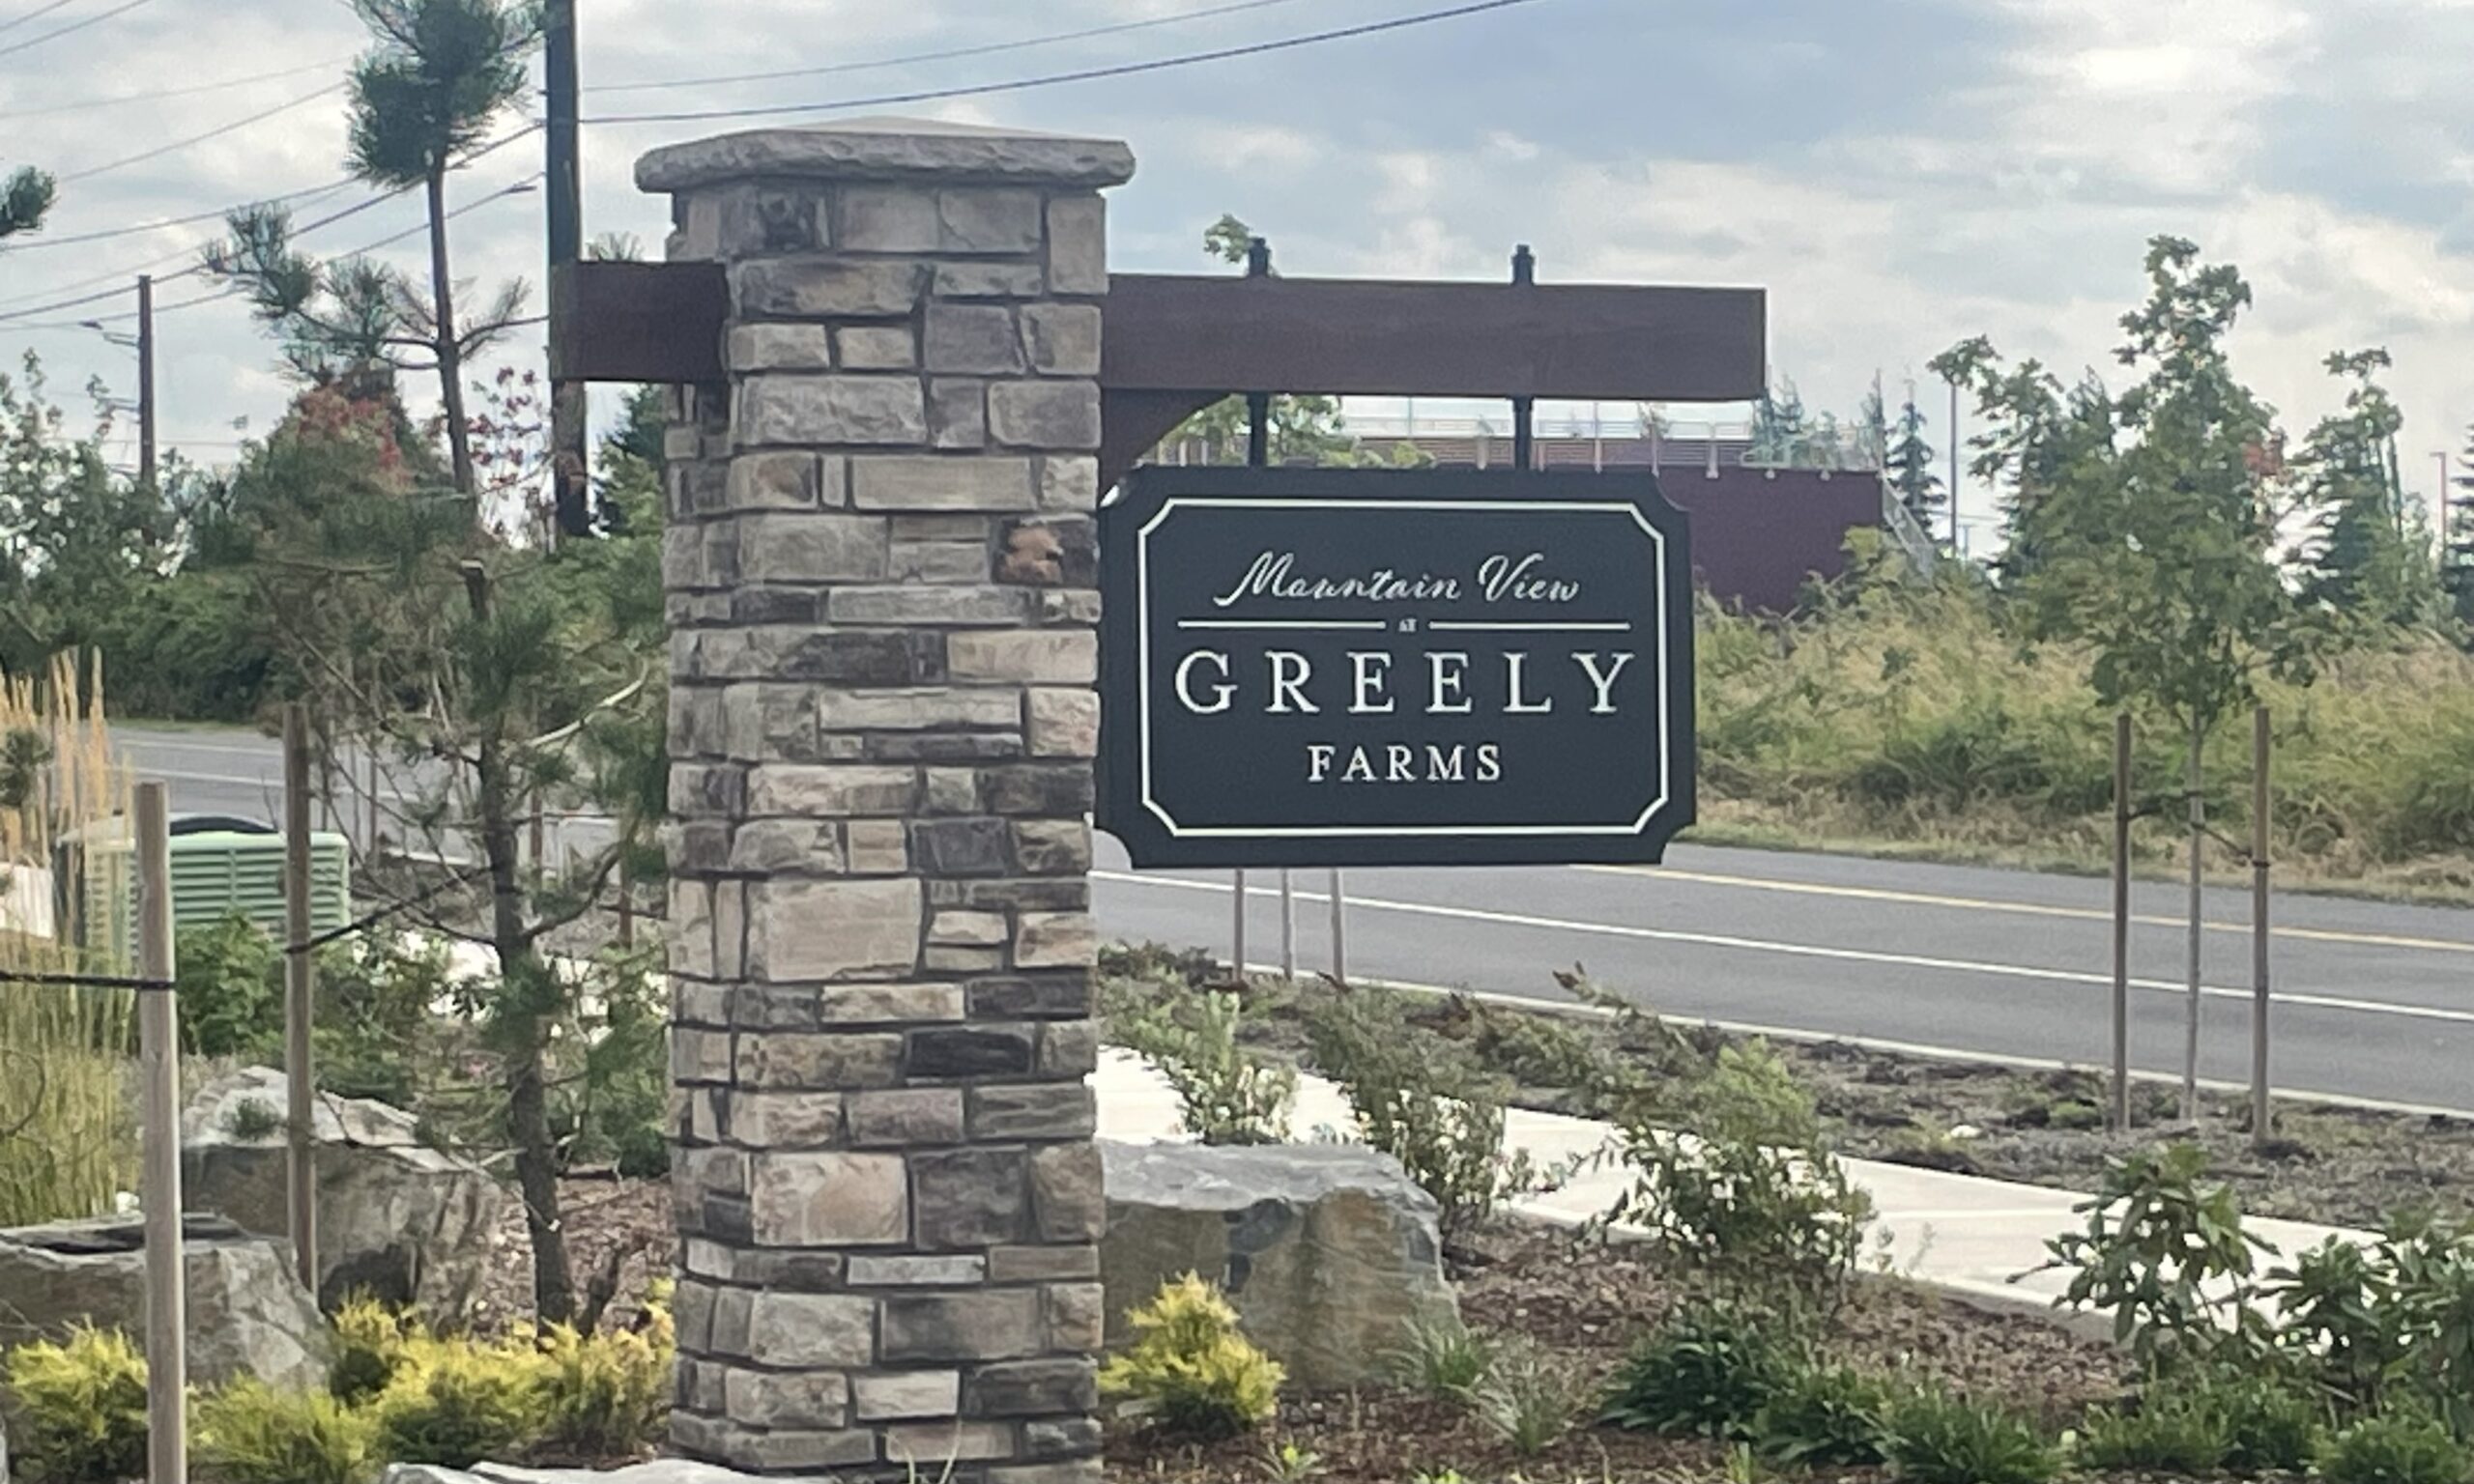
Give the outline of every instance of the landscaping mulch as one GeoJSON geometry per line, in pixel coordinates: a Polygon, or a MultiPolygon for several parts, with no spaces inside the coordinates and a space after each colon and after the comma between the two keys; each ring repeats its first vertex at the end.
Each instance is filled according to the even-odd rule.
{"type": "MultiPolygon", "coordinates": [[[[677,1245],[667,1182],[584,1176],[561,1181],[561,1217],[566,1228],[573,1281],[581,1297],[605,1284],[611,1295],[600,1325],[624,1328],[633,1322],[653,1280],[672,1272],[677,1245]]],[[[475,1320],[477,1328],[489,1331],[532,1313],[533,1286],[526,1223],[522,1209],[511,1206],[496,1237],[496,1248],[505,1259],[492,1268],[482,1287],[475,1320]]]]}
{"type": "MultiPolygon", "coordinates": [[[[1289,1443],[1319,1456],[1324,1479],[1392,1484],[1453,1470],[1469,1481],[1582,1479],[1626,1484],[1727,1478],[1727,1446],[1713,1441],[1659,1437],[1585,1424],[1545,1455],[1522,1458],[1499,1442],[1461,1406],[1374,1386],[1354,1392],[1285,1395],[1279,1418],[1255,1435],[1206,1444],[1112,1430],[1108,1460],[1110,1478],[1179,1481],[1183,1484],[1262,1484],[1272,1449],[1289,1443]]],[[[2056,1428],[2073,1422],[2090,1403],[2118,1396],[2126,1375],[2122,1354],[2032,1315],[1989,1312],[1896,1278],[1861,1277],[1828,1327],[1832,1356],[1862,1366],[1938,1379],[1960,1390],[2039,1413],[2056,1428]]],[[[1471,1240],[1454,1274],[1465,1319],[1474,1328],[1531,1339],[1581,1374],[1593,1395],[1635,1338],[1670,1310],[1678,1296],[1637,1243],[1607,1244],[1533,1224],[1505,1223],[1471,1240]]],[[[1781,1473],[1809,1480],[1884,1478],[1877,1469],[1781,1473]]]]}
{"type": "MultiPolygon", "coordinates": [[[[2132,1086],[2134,1127],[2122,1134],[2105,1129],[2106,1078],[2094,1070],[2034,1070],[1892,1053],[1834,1041],[1770,1042],[1832,1127],[1833,1146],[1845,1155],[2076,1190],[2093,1189],[2111,1160],[2167,1140],[2197,1143],[2207,1152],[2211,1178],[2230,1184],[2247,1213],[2373,1230],[2416,1208],[2474,1217],[2474,1120],[2351,1108],[2281,1098],[2273,1138],[2263,1153],[2251,1147],[2247,1095],[2203,1095],[2197,1124],[2178,1123],[2175,1089],[2147,1081],[2132,1086]]],[[[1409,1004],[1411,1021],[1459,1042],[1515,1084],[1517,1105],[1584,1117],[1602,1113],[1581,1087],[1574,1046],[1604,1052],[1618,1044],[1613,1024],[1543,1002],[1537,1012],[1465,997],[1417,996],[1409,1004]]],[[[1311,1066],[1297,997],[1332,992],[1326,985],[1256,978],[1246,986],[1250,1013],[1240,1034],[1247,1044],[1274,1059],[1311,1066]]],[[[1193,980],[1208,972],[1200,956],[1147,948],[1125,951],[1106,987],[1110,998],[1160,992],[1162,974],[1193,980]]],[[[1678,1021],[1694,1040],[1712,1046],[1741,1038],[1678,1021]]]]}

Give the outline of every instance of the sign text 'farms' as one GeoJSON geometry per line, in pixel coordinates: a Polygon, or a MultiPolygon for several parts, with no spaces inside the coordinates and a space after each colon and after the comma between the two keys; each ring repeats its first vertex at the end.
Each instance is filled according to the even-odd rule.
{"type": "Polygon", "coordinates": [[[1104,609],[1101,825],[1123,840],[1136,865],[1216,866],[1650,862],[1693,814],[1693,738],[1689,559],[1683,521],[1647,474],[1149,468],[1136,470],[1102,517],[1104,609]]]}

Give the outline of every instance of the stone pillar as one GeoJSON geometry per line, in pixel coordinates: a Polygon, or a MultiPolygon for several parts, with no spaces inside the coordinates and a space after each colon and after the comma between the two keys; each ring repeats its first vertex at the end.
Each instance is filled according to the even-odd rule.
{"type": "Polygon", "coordinates": [[[672,1440],[681,1453],[760,1472],[940,1476],[1003,1484],[1067,1484],[1099,1478],[1094,1368],[1104,1322],[1096,1248],[1105,1215],[1094,1127],[1088,872],[1097,710],[1094,550],[1105,187],[1133,172],[1124,145],[878,120],[823,128],[749,132],[654,151],[638,164],[640,186],[675,196],[672,255],[728,265],[727,385],[682,390],[672,433],[664,579],[671,619],[671,944],[680,1364],[672,1440]]]}

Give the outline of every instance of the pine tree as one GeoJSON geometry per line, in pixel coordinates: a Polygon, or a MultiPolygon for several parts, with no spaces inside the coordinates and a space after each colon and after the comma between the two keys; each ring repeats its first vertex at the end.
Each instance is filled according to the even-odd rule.
{"type": "Polygon", "coordinates": [[[2304,499],[2313,515],[2313,537],[2306,556],[2305,595],[2358,622],[2381,627],[2428,622],[2435,617],[2435,583],[2425,531],[2409,531],[2394,446],[2402,416],[2375,375],[2392,363],[2387,351],[2375,349],[2328,356],[2325,364],[2330,373],[2352,381],[2343,413],[2325,417],[2311,433],[2297,461],[2305,480],[2304,499]]]}
{"type": "Polygon", "coordinates": [[[1890,428],[1884,469],[1890,483],[1909,512],[1929,530],[1936,528],[1935,515],[1947,504],[1947,494],[1936,470],[1938,450],[1924,439],[1926,420],[1914,397],[1913,385],[1910,384],[1898,416],[1890,428]]]}
{"type": "Polygon", "coordinates": [[[1766,389],[1753,408],[1748,462],[1779,466],[1794,466],[1811,436],[1803,405],[1792,380],[1782,380],[1775,388],[1766,389]]]}
{"type": "Polygon", "coordinates": [[[477,317],[459,318],[446,227],[446,177],[481,146],[494,123],[523,96],[526,59],[538,35],[531,9],[500,0],[353,0],[377,45],[353,66],[348,128],[351,170],[359,178],[382,188],[424,191],[429,262],[426,289],[390,266],[357,258],[323,265],[293,248],[290,214],[270,206],[245,209],[228,218],[229,239],[207,249],[206,271],[245,287],[260,319],[277,331],[295,372],[319,385],[343,380],[351,396],[368,397],[398,369],[436,371],[454,487],[467,498],[476,494],[471,424],[466,413],[465,366],[521,317],[527,288],[510,280],[477,317]]]}
{"type": "Polygon", "coordinates": [[[0,178],[0,239],[39,230],[54,199],[55,187],[52,176],[32,167],[21,167],[13,174],[0,178]]]}

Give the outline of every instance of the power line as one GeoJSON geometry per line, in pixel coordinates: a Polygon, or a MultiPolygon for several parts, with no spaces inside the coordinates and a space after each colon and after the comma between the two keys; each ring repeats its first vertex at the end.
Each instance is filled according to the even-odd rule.
{"type": "Polygon", "coordinates": [[[316,72],[330,71],[352,59],[342,58],[206,83],[87,99],[28,108],[0,111],[0,122],[94,110],[130,103],[192,97],[316,72]]]}
{"type": "MultiPolygon", "coordinates": [[[[294,236],[303,236],[409,193],[418,187],[410,186],[390,189],[295,228],[294,236]]],[[[126,290],[117,286],[92,294],[23,307],[0,309],[0,325],[110,298],[126,290]]],[[[52,286],[39,293],[48,295],[101,281],[118,282],[135,272],[188,258],[189,250],[186,248],[143,264],[52,286]]],[[[285,196],[273,197],[177,219],[182,222],[194,222],[259,206],[270,206],[300,199],[330,194],[352,183],[347,180],[285,196]]],[[[526,127],[469,155],[458,164],[468,165],[540,130],[538,123],[529,123],[526,127]]],[[[165,283],[202,271],[201,266],[193,263],[187,269],[158,280],[165,283]]],[[[509,193],[503,190],[481,200],[496,199],[497,194],[509,193]]],[[[450,219],[470,206],[448,214],[450,219]]],[[[167,226],[175,223],[166,221],[152,226],[167,226]]],[[[129,318],[133,316],[122,315],[105,318],[129,318]]],[[[148,227],[127,230],[152,230],[148,227]]],[[[357,251],[373,250],[368,246],[357,251]]]]}
{"type": "Polygon", "coordinates": [[[72,0],[50,0],[22,14],[0,24],[0,33],[4,33],[68,5],[72,0]]]}
{"type": "Polygon", "coordinates": [[[57,181],[63,184],[75,182],[142,162],[239,130],[342,91],[346,84],[338,82],[197,134],[153,147],[109,162],[58,176],[57,181]]]}
{"type": "Polygon", "coordinates": [[[1187,13],[993,43],[841,64],[733,74],[590,85],[581,90],[588,94],[617,94],[841,74],[1000,53],[1179,24],[1288,4],[1296,0],[1238,0],[1187,13]]]}
{"type": "Polygon", "coordinates": [[[232,212],[257,206],[273,206],[331,194],[355,183],[351,176],[318,186],[188,214],[121,227],[24,241],[14,240],[0,246],[0,259],[15,253],[80,244],[153,232],[225,217],[232,212]]]}
{"type": "Polygon", "coordinates": [[[1530,4],[1536,0],[1475,0],[1466,4],[1289,38],[1156,59],[991,83],[824,102],[628,115],[608,115],[580,121],[591,125],[695,122],[778,115],[806,114],[858,108],[890,106],[1138,74],[1218,61],[1279,52],[1325,43],[1371,35],[1530,4]]]}
{"type": "Polygon", "coordinates": [[[87,28],[125,14],[146,4],[150,0],[126,0],[120,6],[61,27],[9,46],[0,47],[0,56],[8,56],[31,49],[48,42],[87,28]]]}

